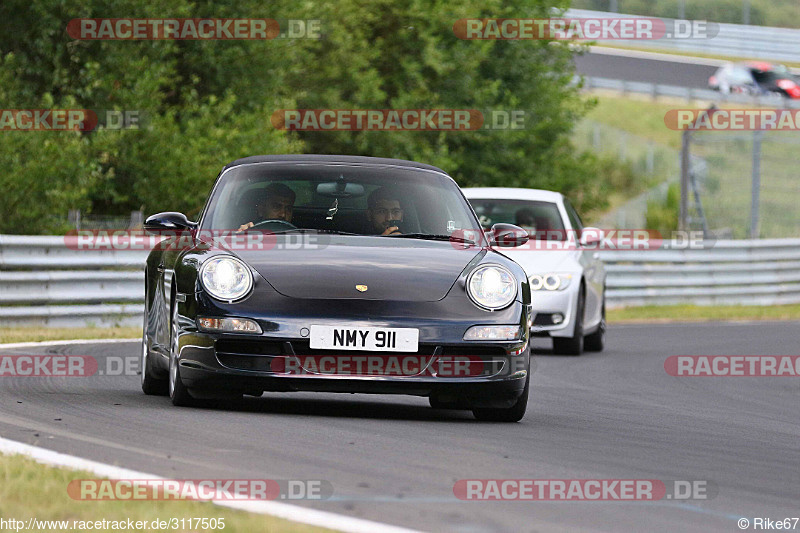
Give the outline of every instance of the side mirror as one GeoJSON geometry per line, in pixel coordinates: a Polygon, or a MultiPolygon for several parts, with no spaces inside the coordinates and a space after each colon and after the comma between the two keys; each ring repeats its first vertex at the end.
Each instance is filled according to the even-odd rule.
{"type": "Polygon", "coordinates": [[[195,229],[196,223],[189,221],[184,214],[176,212],[163,212],[151,216],[146,219],[144,223],[144,229],[150,232],[157,233],[165,231],[185,231],[195,229]]]}
{"type": "Polygon", "coordinates": [[[498,223],[493,225],[490,231],[491,240],[492,244],[501,247],[517,247],[527,243],[529,239],[529,235],[527,231],[520,227],[515,225],[502,223],[498,223]]]}
{"type": "Polygon", "coordinates": [[[580,238],[579,242],[582,247],[591,247],[597,245],[603,239],[605,235],[603,230],[595,227],[586,227],[581,231],[580,238]]]}

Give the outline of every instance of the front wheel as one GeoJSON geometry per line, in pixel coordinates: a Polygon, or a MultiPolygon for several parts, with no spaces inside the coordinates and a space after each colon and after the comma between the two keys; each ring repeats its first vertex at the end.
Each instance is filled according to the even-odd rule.
{"type": "Polygon", "coordinates": [[[177,406],[194,406],[197,402],[189,393],[188,389],[183,383],[180,377],[180,371],[178,357],[179,351],[177,319],[178,321],[177,301],[173,305],[172,319],[170,325],[171,338],[170,347],[169,374],[169,395],[173,404],[177,406]]]}
{"type": "Polygon", "coordinates": [[[153,371],[152,361],[150,357],[147,333],[148,312],[145,305],[142,345],[142,349],[140,369],[141,373],[141,386],[144,393],[148,395],[159,395],[164,396],[168,394],[168,381],[162,377],[158,377],[153,371]]]}
{"type": "Polygon", "coordinates": [[[148,395],[155,395],[164,396],[168,394],[168,383],[167,379],[156,377],[153,372],[151,361],[149,355],[148,342],[145,334],[142,343],[141,378],[141,386],[144,393],[148,395]]]}
{"type": "Polygon", "coordinates": [[[586,351],[599,352],[603,351],[604,347],[604,339],[606,328],[606,321],[605,298],[604,296],[601,311],[601,320],[597,330],[593,333],[585,337],[584,342],[584,348],[586,351]]]}
{"type": "Polygon", "coordinates": [[[473,408],[473,414],[476,419],[481,421],[504,422],[518,422],[524,417],[527,406],[529,392],[530,374],[528,376],[522,393],[511,408],[473,408]]]}
{"type": "Polygon", "coordinates": [[[575,319],[573,337],[553,337],[553,352],[558,355],[581,355],[584,348],[584,341],[583,324],[585,309],[585,297],[583,287],[579,292],[578,298],[575,310],[575,319]]]}

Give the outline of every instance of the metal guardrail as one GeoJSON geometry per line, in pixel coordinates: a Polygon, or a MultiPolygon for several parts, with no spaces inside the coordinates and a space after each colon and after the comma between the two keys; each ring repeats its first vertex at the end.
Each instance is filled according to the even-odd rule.
{"type": "Polygon", "coordinates": [[[0,327],[44,325],[51,327],[105,326],[114,325],[140,325],[142,321],[144,264],[148,252],[123,250],[81,251],[68,248],[62,236],[34,236],[0,235],[0,327]]]}
{"type": "MultiPolygon", "coordinates": [[[[143,266],[147,253],[140,251],[77,251],[66,248],[63,237],[21,236],[0,236],[0,327],[44,325],[51,327],[141,325],[143,306],[143,266]]],[[[768,305],[800,302],[800,238],[748,241],[717,241],[713,247],[702,249],[663,249],[643,251],[601,251],[601,256],[606,263],[608,307],[691,303],[701,305],[730,304],[768,305]]]]}
{"type": "Polygon", "coordinates": [[[747,105],[797,109],[800,108],[800,100],[791,100],[778,95],[751,95],[740,93],[724,93],[708,89],[692,88],[643,82],[576,75],[573,79],[573,83],[578,83],[583,79],[583,89],[601,89],[619,92],[623,94],[634,93],[649,95],[654,99],[661,97],[679,98],[688,101],[698,100],[703,101],[738,103],[747,105]]]}
{"type": "Polygon", "coordinates": [[[607,294],[609,307],[682,304],[711,305],[774,305],[800,302],[800,239],[771,239],[767,240],[719,240],[711,248],[675,250],[665,249],[642,251],[606,251],[601,253],[607,268],[607,294]]]}
{"type": "MultiPolygon", "coordinates": [[[[721,23],[713,23],[720,29],[713,38],[680,39],[668,38],[649,40],[619,40],[603,41],[604,43],[624,47],[647,48],[677,52],[686,52],[736,58],[747,58],[793,62],[800,62],[800,30],[794,29],[721,23]]],[[[565,13],[564,18],[644,18],[640,16],[588,10],[570,9],[565,13]]]]}

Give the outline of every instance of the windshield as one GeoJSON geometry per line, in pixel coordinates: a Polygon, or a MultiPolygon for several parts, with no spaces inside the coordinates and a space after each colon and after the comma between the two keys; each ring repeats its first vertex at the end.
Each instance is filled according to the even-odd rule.
{"type": "Polygon", "coordinates": [[[753,82],[753,78],[750,73],[750,71],[744,68],[737,67],[733,67],[726,71],[722,77],[723,79],[727,78],[728,83],[742,84],[751,83],[753,82]]]}
{"type": "Polygon", "coordinates": [[[454,233],[463,236],[465,230],[478,230],[479,225],[455,183],[443,175],[430,171],[381,165],[298,163],[279,162],[243,165],[232,168],[225,173],[213,192],[201,223],[201,229],[246,231],[259,230],[277,233],[304,231],[312,231],[362,235],[420,236],[431,235],[448,237],[454,233]]]}
{"type": "Polygon", "coordinates": [[[563,221],[557,205],[553,202],[516,200],[473,199],[469,200],[479,218],[482,226],[485,230],[498,223],[505,223],[517,225],[527,230],[531,237],[540,240],[564,240],[566,234],[563,221]]]}

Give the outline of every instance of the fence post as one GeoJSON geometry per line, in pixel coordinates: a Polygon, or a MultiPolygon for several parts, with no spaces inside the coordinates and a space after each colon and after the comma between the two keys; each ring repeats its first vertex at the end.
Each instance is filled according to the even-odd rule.
{"type": "Polygon", "coordinates": [[[751,239],[757,239],[759,236],[759,215],[760,193],[760,164],[761,154],[762,132],[759,130],[755,130],[753,138],[753,150],[752,173],[751,196],[751,215],[749,235],[751,239]]]}
{"type": "Polygon", "coordinates": [[[143,211],[139,210],[137,211],[132,211],[129,226],[130,229],[142,227],[144,220],[143,211]]]}
{"type": "Polygon", "coordinates": [[[81,214],[80,210],[76,209],[70,209],[68,212],[68,221],[69,225],[74,227],[76,231],[80,231],[81,227],[81,214]]]}
{"type": "Polygon", "coordinates": [[[688,191],[689,183],[690,161],[689,153],[690,147],[690,130],[685,128],[682,134],[681,159],[680,192],[680,203],[679,230],[684,231],[688,229],[687,225],[688,207],[688,191]]]}

